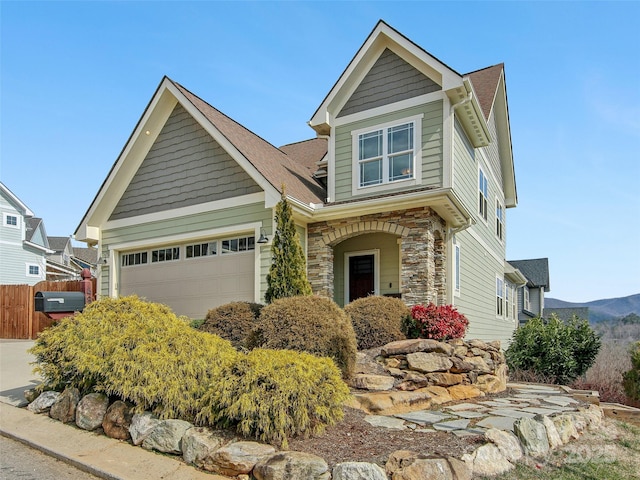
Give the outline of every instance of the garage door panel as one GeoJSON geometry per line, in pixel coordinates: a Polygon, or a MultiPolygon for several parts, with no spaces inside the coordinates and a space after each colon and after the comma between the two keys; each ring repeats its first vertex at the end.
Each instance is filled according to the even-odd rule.
{"type": "Polygon", "coordinates": [[[186,315],[192,318],[204,318],[208,310],[222,304],[241,300],[254,301],[254,283],[255,253],[251,251],[246,253],[233,254],[165,262],[153,264],[121,267],[119,291],[121,295],[136,294],[149,300],[169,305],[177,314],[186,315]]]}

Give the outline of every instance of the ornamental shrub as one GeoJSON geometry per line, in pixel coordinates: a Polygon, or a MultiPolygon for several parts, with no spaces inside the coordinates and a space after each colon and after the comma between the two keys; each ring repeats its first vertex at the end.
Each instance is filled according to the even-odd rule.
{"type": "Polygon", "coordinates": [[[358,349],[368,349],[381,346],[393,341],[405,339],[406,337],[402,330],[402,325],[405,318],[410,315],[410,309],[398,298],[378,296],[367,296],[356,300],[345,306],[344,310],[350,318],[356,335],[358,349]]]}
{"type": "Polygon", "coordinates": [[[623,374],[623,387],[628,398],[633,402],[637,404],[640,400],[640,342],[636,342],[630,349],[632,368],[623,374]]]}
{"type": "Polygon", "coordinates": [[[61,321],[41,334],[30,351],[36,358],[36,370],[42,375],[47,388],[60,390],[67,386],[78,387],[83,393],[91,390],[108,394],[133,403],[138,411],[151,410],[162,418],[179,418],[191,421],[198,412],[201,398],[213,382],[219,380],[221,370],[235,361],[237,353],[227,340],[191,328],[187,317],[177,317],[167,306],[143,301],[134,296],[118,298],[105,298],[92,303],[81,313],[61,321]]]}
{"type": "Polygon", "coordinates": [[[328,298],[316,296],[299,296],[279,299],[263,308],[249,344],[252,348],[257,347],[303,351],[319,356],[324,356],[333,359],[346,378],[350,377],[355,367],[356,347],[355,333],[348,317],[338,305],[328,298]]]}
{"type": "Polygon", "coordinates": [[[228,364],[222,372],[223,381],[207,391],[203,399],[203,407],[197,418],[197,422],[204,424],[234,425],[241,434],[254,437],[259,440],[279,444],[286,449],[288,437],[298,435],[313,435],[321,433],[327,425],[334,424],[343,418],[342,404],[349,398],[349,389],[340,377],[340,372],[331,360],[293,351],[256,349],[246,354],[240,354],[234,364],[228,364]]]}
{"type": "Polygon", "coordinates": [[[520,371],[529,372],[549,379],[552,383],[567,384],[585,373],[594,362],[601,344],[599,337],[586,320],[575,317],[565,324],[554,315],[546,321],[540,318],[533,318],[513,333],[512,342],[505,354],[509,368],[513,371],[520,371]]]}
{"type": "Polygon", "coordinates": [[[463,338],[466,332],[468,325],[468,319],[451,305],[436,306],[435,304],[431,303],[425,306],[423,305],[416,305],[411,308],[411,314],[406,321],[404,325],[404,330],[408,338],[426,338],[438,340],[443,340],[463,338]]]}
{"type": "Polygon", "coordinates": [[[215,334],[231,342],[233,346],[237,348],[246,347],[246,341],[255,326],[263,305],[257,303],[245,302],[232,302],[215,308],[208,311],[204,323],[200,326],[200,330],[215,334]]]}

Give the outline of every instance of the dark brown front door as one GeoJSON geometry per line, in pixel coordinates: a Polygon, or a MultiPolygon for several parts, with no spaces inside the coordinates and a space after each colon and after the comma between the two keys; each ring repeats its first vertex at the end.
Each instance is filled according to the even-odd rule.
{"type": "Polygon", "coordinates": [[[369,255],[353,256],[349,257],[349,296],[348,303],[359,298],[368,296],[375,293],[374,276],[374,254],[369,255]]]}

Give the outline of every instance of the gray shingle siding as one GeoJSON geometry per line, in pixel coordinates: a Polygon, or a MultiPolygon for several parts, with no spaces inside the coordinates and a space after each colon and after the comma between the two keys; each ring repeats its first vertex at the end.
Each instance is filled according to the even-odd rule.
{"type": "Polygon", "coordinates": [[[114,220],[178,208],[260,192],[260,188],[249,176],[211,137],[189,114],[181,105],[177,105],[164,126],[157,139],[121,198],[110,219],[114,220]]]}
{"type": "Polygon", "coordinates": [[[440,86],[388,49],[386,49],[367,74],[338,115],[340,117],[360,112],[440,90],[440,86]]]}

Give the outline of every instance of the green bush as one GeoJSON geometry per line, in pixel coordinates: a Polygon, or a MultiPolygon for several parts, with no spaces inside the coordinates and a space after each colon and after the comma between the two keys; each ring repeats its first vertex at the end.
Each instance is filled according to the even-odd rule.
{"type": "Polygon", "coordinates": [[[249,343],[251,347],[262,347],[272,349],[283,349],[301,351],[333,359],[346,378],[351,376],[355,367],[356,347],[355,333],[348,317],[340,307],[328,298],[316,296],[299,296],[279,299],[263,308],[256,328],[249,343]]]}
{"type": "Polygon", "coordinates": [[[358,349],[368,349],[381,346],[393,341],[405,339],[406,337],[402,330],[403,321],[410,315],[410,309],[400,299],[380,296],[368,296],[356,300],[345,306],[344,310],[350,318],[356,335],[358,349]]]}
{"type": "Polygon", "coordinates": [[[316,357],[309,354],[283,350],[276,351],[272,350],[256,349],[246,354],[240,354],[235,362],[227,366],[222,373],[224,380],[215,388],[209,389],[203,399],[204,406],[197,418],[198,423],[226,426],[234,425],[241,434],[254,437],[262,441],[280,444],[283,448],[287,448],[287,438],[296,435],[313,435],[321,433],[327,425],[332,425],[343,418],[342,406],[349,396],[349,390],[340,377],[340,372],[329,359],[316,357]]]}
{"type": "Polygon", "coordinates": [[[548,378],[555,383],[566,384],[584,374],[594,362],[601,344],[599,337],[589,325],[587,321],[575,317],[566,324],[559,320],[555,315],[547,321],[538,318],[532,319],[514,332],[511,345],[506,352],[506,357],[509,368],[516,371],[525,371],[548,378]]]}
{"type": "Polygon", "coordinates": [[[623,386],[627,397],[635,403],[640,402],[640,342],[636,342],[630,349],[632,368],[623,374],[623,386]]]}
{"type": "Polygon", "coordinates": [[[255,327],[258,318],[263,305],[249,302],[232,302],[215,308],[208,311],[204,323],[200,326],[200,330],[215,334],[231,342],[233,346],[237,348],[246,347],[246,340],[255,327]]]}
{"type": "Polygon", "coordinates": [[[192,419],[200,408],[200,399],[213,382],[219,381],[221,370],[234,362],[237,353],[229,342],[216,336],[195,330],[189,326],[189,319],[177,317],[167,306],[146,302],[132,296],[118,299],[106,298],[92,303],[80,314],[63,320],[40,335],[30,352],[36,356],[37,368],[49,388],[60,390],[67,386],[77,387],[84,392],[91,390],[105,393],[133,403],[138,411],[151,410],[162,418],[192,419]]]}

